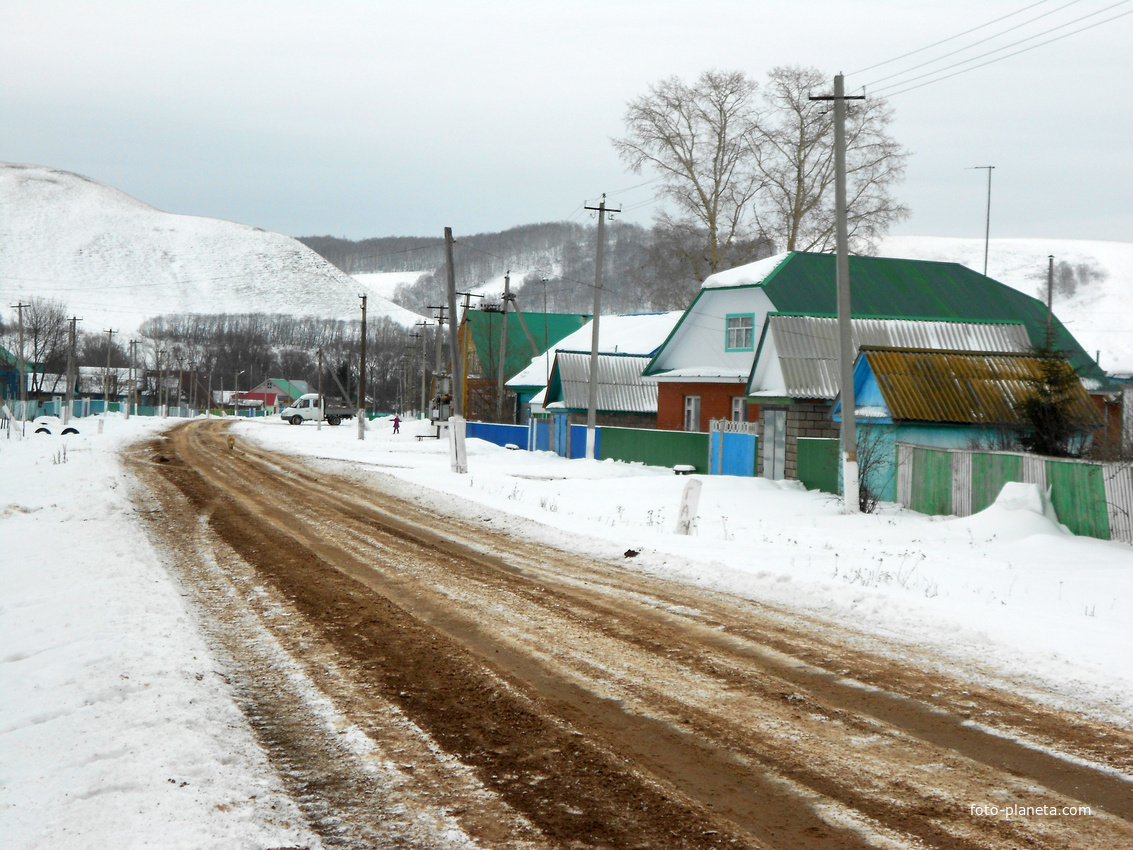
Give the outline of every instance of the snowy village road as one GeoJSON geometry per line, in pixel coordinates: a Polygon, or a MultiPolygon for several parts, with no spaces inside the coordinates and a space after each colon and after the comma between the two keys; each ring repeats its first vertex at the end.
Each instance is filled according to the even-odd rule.
{"type": "Polygon", "coordinates": [[[472,516],[448,517],[395,497],[376,475],[366,485],[322,472],[239,439],[230,450],[222,422],[193,422],[132,450],[126,460],[140,478],[139,509],[190,599],[247,717],[284,782],[326,844],[347,847],[456,847],[470,839],[483,847],[743,847],[786,848],[929,847],[1133,847],[1133,741],[1130,730],[1048,708],[1014,693],[957,677],[906,646],[871,652],[845,627],[538,546],[472,516]],[[1049,807],[1008,817],[1007,806],[1049,807]]]}

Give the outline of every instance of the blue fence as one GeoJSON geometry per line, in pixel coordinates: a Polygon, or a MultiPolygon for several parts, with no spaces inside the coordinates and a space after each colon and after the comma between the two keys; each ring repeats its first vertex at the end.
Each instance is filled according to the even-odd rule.
{"type": "Polygon", "coordinates": [[[502,447],[511,444],[522,448],[527,446],[528,438],[528,430],[527,426],[476,422],[469,421],[466,427],[466,438],[478,438],[502,447]]]}
{"type": "Polygon", "coordinates": [[[755,434],[722,432],[713,430],[710,434],[710,475],[730,475],[752,477],[756,475],[756,466],[758,455],[758,438],[755,434]]]}

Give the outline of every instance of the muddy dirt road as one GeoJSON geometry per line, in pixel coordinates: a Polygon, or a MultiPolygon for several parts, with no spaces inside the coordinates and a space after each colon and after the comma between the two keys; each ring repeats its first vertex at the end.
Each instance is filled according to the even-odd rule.
{"type": "Polygon", "coordinates": [[[869,653],[844,627],[548,549],[487,527],[478,517],[439,516],[381,490],[319,472],[239,439],[230,451],[221,422],[196,422],[132,450],[127,461],[140,480],[138,510],[198,611],[198,617],[262,746],[325,845],[347,847],[649,847],[857,848],[862,847],[1131,847],[1133,837],[1133,736],[1128,729],[1043,707],[1005,690],[938,673],[912,648],[869,653]]]}

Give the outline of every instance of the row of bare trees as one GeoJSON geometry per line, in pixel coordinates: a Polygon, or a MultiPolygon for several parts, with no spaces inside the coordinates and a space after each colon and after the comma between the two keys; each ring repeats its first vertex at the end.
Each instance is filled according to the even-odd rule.
{"type": "MultiPolygon", "coordinates": [[[[248,391],[268,378],[308,381],[314,388],[318,383],[318,353],[322,351],[324,391],[339,394],[332,372],[352,397],[356,397],[360,364],[360,322],[274,314],[182,314],[154,317],[140,326],[133,352],[128,340],[111,338],[106,333],[77,331],[74,366],[106,367],[125,368],[135,365],[140,372],[178,376],[167,402],[203,405],[209,389],[248,391]]],[[[390,320],[369,321],[367,332],[367,395],[377,409],[392,410],[414,398],[405,387],[420,380],[421,341],[390,320]]],[[[63,394],[66,388],[69,336],[66,304],[48,299],[30,298],[23,310],[24,359],[35,367],[30,371],[29,390],[34,394],[63,394]]],[[[0,323],[0,345],[19,357],[20,329],[15,315],[0,323]]],[[[432,343],[427,340],[426,350],[433,351],[432,343]]],[[[156,380],[144,385],[156,389],[156,380]]]]}
{"type": "MultiPolygon", "coordinates": [[[[648,169],[659,177],[661,207],[655,218],[658,245],[668,246],[695,280],[754,259],[771,243],[776,250],[831,251],[834,239],[834,199],[833,116],[826,104],[809,97],[826,94],[832,78],[811,67],[776,67],[762,84],[740,71],[707,71],[691,83],[674,77],[654,83],[646,94],[627,104],[624,136],[611,140],[625,163],[636,174],[648,169]]],[[[872,253],[890,226],[909,214],[890,192],[903,176],[908,154],[887,132],[894,113],[883,98],[854,102],[848,113],[846,146],[850,247],[856,253],[872,253]]]]}

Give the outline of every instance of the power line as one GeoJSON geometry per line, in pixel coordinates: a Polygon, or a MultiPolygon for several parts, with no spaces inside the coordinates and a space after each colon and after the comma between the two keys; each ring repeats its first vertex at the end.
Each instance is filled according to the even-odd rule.
{"type": "MultiPolygon", "coordinates": [[[[886,97],[891,97],[921,88],[986,66],[1007,59],[1052,43],[1127,16],[1133,13],[1133,9],[1116,15],[1111,18],[1096,22],[1074,31],[1057,36],[1044,42],[1026,47],[1009,54],[991,59],[985,62],[939,77],[905,88],[900,88],[896,91],[890,92],[886,97]]],[[[909,80],[902,83],[897,83],[883,89],[886,90],[900,86],[913,80],[909,80]]],[[[970,61],[974,61],[982,57],[976,57],[970,61]]],[[[1015,45],[1008,45],[1003,50],[1015,45]]],[[[1020,44],[1028,39],[1015,43],[1020,44]]],[[[931,76],[930,73],[922,76],[931,76]]],[[[1123,0],[1123,2],[1129,2],[1129,0],[1123,0]]],[[[989,55],[997,51],[992,51],[989,55]]],[[[942,71],[948,69],[938,69],[942,71]]]]}
{"type": "Polygon", "coordinates": [[[895,82],[877,89],[872,93],[890,92],[889,97],[916,89],[1020,54],[1119,19],[1133,13],[1133,11],[1127,11],[1069,32],[1063,33],[1040,43],[1031,45],[1002,56],[994,55],[1053,33],[1126,4],[1132,0],[1119,0],[1119,2],[1029,36],[969,58],[913,77],[895,82]],[[971,66],[943,76],[934,76],[964,65],[971,66]],[[913,87],[908,84],[929,77],[934,78],[913,87]],[[984,62],[978,60],[995,56],[984,62]]]}
{"type": "MultiPolygon", "coordinates": [[[[866,88],[871,88],[884,81],[901,76],[910,72],[941,61],[955,55],[974,48],[989,41],[993,40],[1058,12],[1081,1],[1079,0],[1071,0],[1061,6],[1008,28],[934,58],[878,79],[868,84],[866,88]]],[[[1068,24],[1059,24],[1063,26],[1068,24]]]]}
{"type": "Polygon", "coordinates": [[[855,76],[885,65],[893,63],[962,37],[1029,10],[1050,0],[1040,0],[1013,12],[949,37],[940,40],[892,58],[849,73],[847,76],[855,76]]]}

